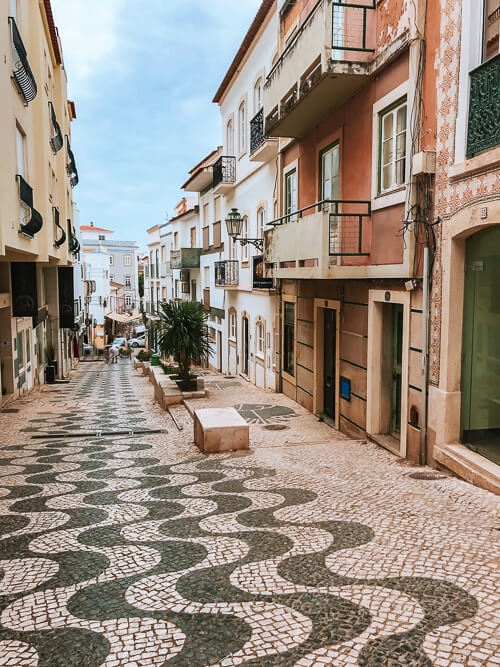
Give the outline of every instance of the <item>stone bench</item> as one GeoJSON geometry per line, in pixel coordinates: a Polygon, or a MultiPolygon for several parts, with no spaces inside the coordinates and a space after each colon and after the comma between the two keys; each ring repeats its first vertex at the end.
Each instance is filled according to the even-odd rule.
{"type": "Polygon", "coordinates": [[[249,426],[234,408],[210,408],[194,410],[194,435],[195,443],[203,453],[216,453],[235,450],[244,450],[249,449],[249,426]]]}

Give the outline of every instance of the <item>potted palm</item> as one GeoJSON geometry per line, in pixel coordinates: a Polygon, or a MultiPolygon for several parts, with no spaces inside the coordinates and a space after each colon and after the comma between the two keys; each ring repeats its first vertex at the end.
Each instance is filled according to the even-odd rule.
{"type": "Polygon", "coordinates": [[[164,357],[172,357],[178,363],[179,371],[178,376],[173,376],[182,392],[196,390],[196,378],[191,375],[191,367],[193,363],[201,363],[207,360],[212,348],[212,344],[207,324],[208,315],[200,302],[185,301],[161,302],[158,307],[159,320],[156,325],[158,349],[164,357]]]}

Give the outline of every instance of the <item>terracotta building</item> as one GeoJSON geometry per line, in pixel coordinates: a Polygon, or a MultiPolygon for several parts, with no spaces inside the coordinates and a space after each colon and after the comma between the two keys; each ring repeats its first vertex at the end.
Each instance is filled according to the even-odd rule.
{"type": "Polygon", "coordinates": [[[435,94],[433,62],[424,55],[436,50],[438,35],[422,0],[350,3],[297,1],[280,3],[279,54],[264,86],[265,134],[281,137],[279,172],[279,215],[267,226],[264,254],[268,275],[280,280],[281,286],[276,328],[280,331],[279,362],[282,391],[348,434],[358,437],[367,435],[395,453],[415,461],[426,460],[428,447],[425,436],[425,361],[422,272],[424,247],[433,215],[432,201],[435,137],[435,94]]]}

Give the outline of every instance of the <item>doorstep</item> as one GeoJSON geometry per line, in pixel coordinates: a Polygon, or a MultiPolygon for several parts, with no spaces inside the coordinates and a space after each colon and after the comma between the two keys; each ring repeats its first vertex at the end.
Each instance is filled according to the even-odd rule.
{"type": "Polygon", "coordinates": [[[498,495],[500,495],[500,466],[496,464],[461,444],[449,444],[447,445],[436,445],[434,448],[434,456],[435,460],[458,475],[458,476],[475,485],[498,495]]]}

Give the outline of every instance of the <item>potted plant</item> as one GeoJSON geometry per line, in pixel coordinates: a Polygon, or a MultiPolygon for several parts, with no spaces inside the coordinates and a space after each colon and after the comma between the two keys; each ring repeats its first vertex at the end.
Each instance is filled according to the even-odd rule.
{"type": "Polygon", "coordinates": [[[179,368],[178,376],[173,376],[182,391],[190,391],[196,388],[196,376],[191,375],[191,365],[196,362],[200,363],[206,361],[213,348],[207,324],[208,316],[201,303],[192,301],[171,302],[160,302],[158,309],[159,321],[155,324],[159,351],[166,357],[173,357],[179,368]]]}

